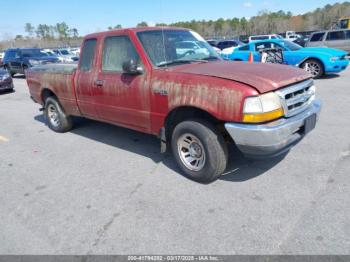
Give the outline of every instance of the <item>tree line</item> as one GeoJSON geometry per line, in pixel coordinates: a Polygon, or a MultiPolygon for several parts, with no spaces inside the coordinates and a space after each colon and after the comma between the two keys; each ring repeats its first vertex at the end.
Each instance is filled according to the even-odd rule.
{"type": "MultiPolygon", "coordinates": [[[[257,15],[250,18],[230,18],[228,19],[220,18],[216,20],[200,20],[182,21],[174,23],[157,23],[156,26],[182,27],[191,29],[198,32],[205,37],[229,37],[242,35],[281,33],[291,30],[299,32],[302,31],[313,31],[326,29],[330,29],[335,22],[342,17],[350,16],[350,2],[348,1],[342,3],[330,4],[302,15],[294,15],[290,12],[281,11],[275,12],[270,12],[266,10],[260,11],[257,15]]],[[[71,27],[64,22],[54,24],[54,25],[42,24],[35,26],[30,23],[25,23],[24,28],[26,35],[17,35],[14,40],[7,40],[0,43],[0,50],[10,46],[46,46],[71,45],[69,44],[79,45],[82,39],[76,27],[71,27]]],[[[109,30],[119,29],[123,27],[120,23],[106,28],[109,30]]],[[[135,25],[138,27],[145,27],[150,26],[144,21],[135,25]]]]}
{"type": "Polygon", "coordinates": [[[71,28],[64,22],[60,22],[62,23],[57,23],[54,25],[40,24],[35,27],[30,23],[26,23],[24,27],[24,31],[25,31],[27,35],[25,36],[21,35],[17,35],[14,39],[19,40],[35,38],[46,40],[52,40],[56,39],[63,40],[72,39],[76,39],[79,37],[79,33],[77,28],[71,28]]]}
{"type": "MultiPolygon", "coordinates": [[[[281,10],[277,12],[270,12],[266,10],[261,11],[255,16],[248,19],[244,17],[242,18],[232,18],[228,19],[220,18],[216,20],[196,20],[179,22],[167,24],[163,23],[156,24],[156,26],[165,26],[190,28],[196,31],[206,37],[218,37],[238,35],[268,34],[275,33],[282,33],[288,31],[312,31],[329,29],[342,17],[350,16],[350,2],[347,1],[342,3],[337,3],[332,5],[328,4],[322,8],[317,8],[316,10],[300,15],[294,15],[290,12],[286,12],[281,10]]],[[[148,26],[147,22],[141,22],[136,26],[148,26]]]]}
{"type": "MultiPolygon", "coordinates": [[[[332,5],[328,4],[322,8],[317,8],[316,10],[300,15],[294,15],[290,12],[286,12],[282,10],[275,12],[270,12],[266,10],[260,11],[257,15],[250,18],[230,18],[228,19],[220,18],[216,20],[200,20],[182,21],[168,24],[164,23],[157,23],[156,26],[164,26],[188,28],[196,31],[202,35],[207,37],[212,36],[223,36],[242,35],[263,34],[280,33],[291,30],[296,31],[313,31],[317,30],[330,29],[335,22],[341,17],[350,16],[350,1],[338,3],[332,5]]],[[[77,39],[79,35],[77,28],[70,28],[65,22],[61,22],[54,25],[40,24],[35,27],[30,23],[25,23],[25,31],[28,37],[36,37],[40,39],[58,39],[62,40],[71,39],[77,39]]],[[[108,30],[121,29],[122,27],[121,23],[116,25],[107,27],[108,30]]],[[[138,27],[147,27],[148,23],[144,21],[135,25],[138,27]]],[[[23,38],[22,34],[15,37],[18,38],[23,38]]]]}

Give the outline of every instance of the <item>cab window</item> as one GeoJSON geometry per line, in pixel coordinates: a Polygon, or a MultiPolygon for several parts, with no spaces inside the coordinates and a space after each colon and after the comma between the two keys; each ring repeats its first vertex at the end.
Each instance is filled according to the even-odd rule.
{"type": "Polygon", "coordinates": [[[93,64],[95,53],[95,48],[97,41],[96,39],[88,39],[90,40],[86,40],[82,49],[82,53],[80,66],[80,70],[83,71],[90,71],[93,64]]]}
{"type": "Polygon", "coordinates": [[[138,54],[136,50],[128,36],[114,36],[112,37],[107,37],[104,42],[102,61],[102,71],[113,72],[122,72],[123,63],[133,59],[136,63],[140,63],[140,59],[138,54]]]}

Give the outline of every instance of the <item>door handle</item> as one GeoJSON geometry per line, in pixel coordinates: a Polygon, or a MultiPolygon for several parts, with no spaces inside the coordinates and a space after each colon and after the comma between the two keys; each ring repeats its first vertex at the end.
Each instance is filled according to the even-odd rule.
{"type": "Polygon", "coordinates": [[[95,85],[99,87],[103,87],[105,81],[103,80],[96,80],[95,83],[95,85]]]}

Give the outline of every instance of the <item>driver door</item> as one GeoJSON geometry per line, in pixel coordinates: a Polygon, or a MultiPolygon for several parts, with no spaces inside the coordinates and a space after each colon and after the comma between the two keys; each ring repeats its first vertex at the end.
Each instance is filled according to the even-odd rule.
{"type": "Polygon", "coordinates": [[[108,122],[142,131],[148,131],[150,128],[150,98],[148,76],[146,71],[142,74],[134,75],[123,73],[123,63],[129,60],[133,60],[142,66],[142,63],[139,55],[128,35],[122,34],[120,35],[106,36],[102,44],[103,44],[99,71],[95,80],[92,88],[95,99],[95,104],[100,118],[108,122]]]}

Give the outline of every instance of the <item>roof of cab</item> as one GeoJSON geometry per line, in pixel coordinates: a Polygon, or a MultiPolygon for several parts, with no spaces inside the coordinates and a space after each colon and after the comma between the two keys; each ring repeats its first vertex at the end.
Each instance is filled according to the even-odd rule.
{"type": "Polygon", "coordinates": [[[135,33],[147,31],[164,30],[192,30],[190,29],[175,27],[134,27],[136,28],[132,28],[118,29],[106,31],[94,33],[86,35],[85,38],[89,38],[98,37],[98,36],[110,34],[114,32],[115,33],[120,33],[133,32],[135,33]]]}

